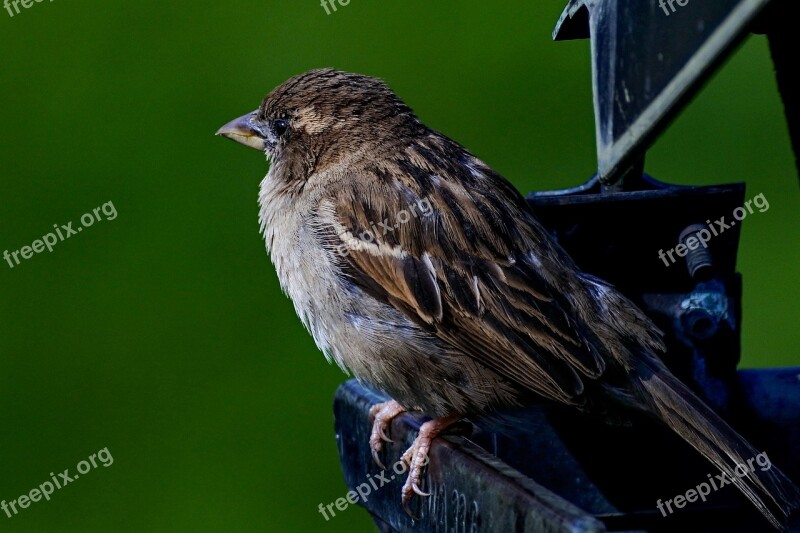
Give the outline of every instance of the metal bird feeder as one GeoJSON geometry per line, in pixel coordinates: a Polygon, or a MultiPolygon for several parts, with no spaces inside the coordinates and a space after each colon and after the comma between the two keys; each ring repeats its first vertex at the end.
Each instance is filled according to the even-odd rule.
{"type": "MultiPolygon", "coordinates": [[[[770,449],[769,458],[796,482],[800,480],[800,368],[739,371],[742,278],[735,270],[740,228],[732,223],[704,247],[687,246],[668,269],[654,252],[653,243],[690,243],[709,223],[743,206],[744,184],[698,187],[670,186],[643,174],[645,151],[750,32],[767,33],[796,156],[800,145],[800,109],[797,85],[787,72],[796,39],[793,32],[800,6],[787,0],[662,0],[570,0],[554,31],[554,40],[590,38],[597,138],[598,172],[587,184],[569,190],[531,193],[527,200],[539,218],[584,270],[611,282],[649,314],[667,336],[666,364],[758,449],[770,449]]],[[[767,531],[767,523],[735,489],[718,491],[714,497],[667,515],[655,504],[695,486],[714,468],[668,429],[643,420],[629,427],[610,427],[556,406],[535,406],[520,415],[524,420],[512,436],[477,429],[435,440],[425,478],[431,496],[419,500],[415,519],[405,513],[399,503],[403,476],[396,462],[412,441],[423,418],[407,414],[393,421],[394,444],[387,445],[388,470],[382,473],[372,461],[369,445],[369,408],[385,398],[351,380],[339,387],[334,404],[336,433],[345,480],[352,491],[370,492],[360,502],[372,515],[380,531],[527,531],[704,531],[767,531]]],[[[799,517],[792,517],[791,531],[800,531],[799,517]]]]}

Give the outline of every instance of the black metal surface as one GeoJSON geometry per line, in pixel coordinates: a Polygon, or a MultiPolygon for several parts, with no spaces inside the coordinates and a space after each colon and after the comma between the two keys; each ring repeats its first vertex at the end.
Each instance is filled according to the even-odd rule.
{"type": "Polygon", "coordinates": [[[610,282],[646,311],[664,332],[668,350],[664,361],[682,380],[695,386],[710,405],[727,413],[729,400],[729,381],[733,379],[740,356],[741,278],[735,271],[740,228],[730,214],[744,202],[744,184],[732,184],[704,187],[672,186],[644,176],[637,180],[626,181],[627,191],[604,192],[595,176],[585,185],[569,190],[532,193],[528,196],[529,203],[539,219],[584,271],[610,282]],[[675,247],[688,228],[706,227],[722,217],[729,228],[707,241],[707,249],[701,248],[714,266],[699,277],[690,272],[691,255],[681,258],[673,253],[676,263],[660,258],[659,252],[675,247]]]}
{"type": "MultiPolygon", "coordinates": [[[[535,406],[518,416],[517,430],[507,435],[477,430],[469,437],[451,436],[435,440],[424,484],[433,496],[417,500],[418,521],[414,521],[401,509],[399,492],[403,477],[392,472],[392,465],[414,438],[421,420],[408,414],[396,419],[390,431],[394,440],[382,457],[394,479],[372,491],[363,504],[377,519],[382,531],[540,532],[555,531],[746,532],[769,531],[765,521],[735,489],[727,487],[713,493],[705,503],[697,502],[678,513],[665,516],[656,509],[656,501],[674,498],[703,481],[715,470],[681,440],[662,427],[644,420],[634,420],[630,427],[611,427],[566,410],[535,406]]],[[[769,460],[795,480],[800,479],[800,423],[800,398],[794,393],[800,379],[800,368],[738,372],[732,388],[738,414],[730,420],[759,450],[768,450],[769,460]]],[[[368,444],[369,407],[385,398],[352,380],[339,387],[334,405],[339,449],[347,486],[353,491],[382,473],[372,460],[368,444]]]]}
{"type": "Polygon", "coordinates": [[[756,31],[762,30],[767,33],[779,90],[783,101],[798,174],[800,177],[800,80],[797,76],[797,56],[798,46],[797,25],[800,18],[800,3],[795,0],[775,0],[757,22],[756,31]]]}
{"type": "MultiPolygon", "coordinates": [[[[628,191],[603,192],[596,176],[580,187],[564,190],[529,193],[527,199],[536,216],[584,270],[613,283],[628,292],[658,292],[690,289],[695,285],[683,259],[667,267],[659,256],[659,250],[675,247],[683,230],[693,224],[707,225],[705,221],[714,221],[724,216],[728,224],[732,218],[731,213],[744,202],[745,186],[741,183],[697,187],[670,185],[642,175],[637,181],[628,181],[628,191]]],[[[708,243],[719,275],[729,276],[734,273],[741,226],[734,224],[708,243]]]]}
{"type": "Polygon", "coordinates": [[[421,421],[410,415],[403,415],[394,420],[391,430],[394,443],[386,445],[383,461],[388,467],[384,472],[373,462],[368,443],[370,430],[369,407],[386,399],[352,380],[338,388],[334,405],[336,432],[345,479],[349,488],[362,496],[361,504],[375,516],[381,531],[426,531],[439,532],[462,531],[466,532],[497,531],[542,532],[599,532],[604,530],[600,521],[503,463],[464,437],[452,436],[438,439],[429,454],[430,460],[426,475],[426,489],[432,495],[418,501],[417,520],[412,519],[400,506],[400,489],[405,478],[397,464],[402,454],[415,437],[421,421]]]}
{"type": "Polygon", "coordinates": [[[603,182],[614,183],[641,157],[652,142],[749,31],[750,23],[771,0],[741,0],[687,1],[683,7],[671,0],[570,0],[554,31],[554,39],[559,40],[590,37],[592,41],[592,64],[598,160],[598,172],[603,182]]]}

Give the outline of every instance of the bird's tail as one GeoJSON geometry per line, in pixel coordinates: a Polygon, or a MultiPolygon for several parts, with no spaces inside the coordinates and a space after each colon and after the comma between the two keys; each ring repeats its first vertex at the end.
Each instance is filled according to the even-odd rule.
{"type": "Polygon", "coordinates": [[[767,456],[758,451],[736,432],[670,372],[653,356],[640,359],[638,377],[634,378],[634,389],[639,400],[647,404],[648,410],[657,416],[725,474],[736,487],[742,492],[777,529],[784,530],[786,521],[793,510],[800,508],[800,491],[786,476],[770,463],[768,468],[764,469],[762,463],[758,463],[759,468],[754,467],[753,462],[767,456]]]}

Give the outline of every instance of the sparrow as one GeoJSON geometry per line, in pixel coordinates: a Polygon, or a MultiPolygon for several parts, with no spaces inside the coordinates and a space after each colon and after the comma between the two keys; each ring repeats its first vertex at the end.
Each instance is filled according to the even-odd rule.
{"type": "Polygon", "coordinates": [[[265,153],[271,166],[259,189],[259,225],[282,288],[294,304],[295,311],[327,359],[393,399],[373,408],[370,446],[377,464],[392,418],[411,410],[430,416],[403,457],[410,469],[401,494],[406,511],[415,494],[426,496],[420,485],[432,439],[462,418],[488,416],[543,400],[594,412],[612,404],[658,418],[732,479],[738,488],[778,530],[800,501],[800,491],[776,468],[737,476],[733,469],[759,453],[669,371],[659,357],[665,350],[661,332],[639,308],[607,283],[581,271],[532,214],[520,193],[504,178],[458,143],[426,126],[382,80],[327,68],[296,75],[269,93],[256,110],[226,124],[216,133],[265,153]]]}

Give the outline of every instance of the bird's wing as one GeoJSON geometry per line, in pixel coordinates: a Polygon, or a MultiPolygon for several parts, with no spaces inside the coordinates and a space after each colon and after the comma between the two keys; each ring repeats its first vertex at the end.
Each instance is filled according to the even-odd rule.
{"type": "Polygon", "coordinates": [[[523,198],[499,175],[450,140],[433,135],[427,143],[416,144],[394,159],[367,167],[358,178],[347,179],[335,195],[320,203],[320,220],[346,276],[372,296],[397,308],[421,327],[510,380],[551,399],[567,403],[577,403],[587,380],[602,375],[606,363],[593,345],[593,333],[583,324],[578,307],[585,303],[577,297],[586,292],[568,256],[554,244],[528,210],[523,198]],[[448,150],[459,155],[457,164],[435,155],[448,150]]]}

